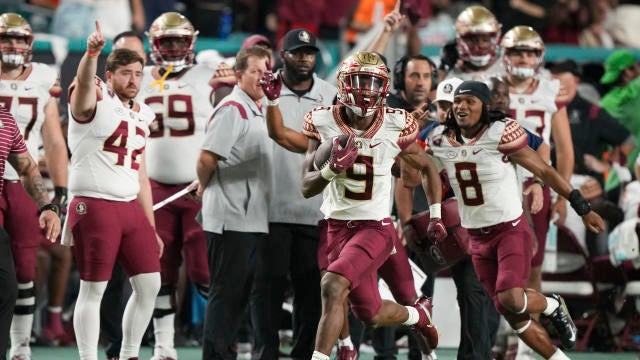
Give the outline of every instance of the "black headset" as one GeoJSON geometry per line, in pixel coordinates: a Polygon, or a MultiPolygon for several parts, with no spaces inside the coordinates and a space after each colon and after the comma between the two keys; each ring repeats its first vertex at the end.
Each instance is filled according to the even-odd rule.
{"type": "Polygon", "coordinates": [[[406,55],[401,58],[395,63],[393,71],[393,86],[395,90],[401,91],[405,89],[405,73],[407,65],[410,60],[426,60],[430,65],[432,69],[432,86],[430,90],[436,90],[438,83],[438,70],[436,65],[430,58],[422,54],[412,55],[413,56],[406,55]]]}

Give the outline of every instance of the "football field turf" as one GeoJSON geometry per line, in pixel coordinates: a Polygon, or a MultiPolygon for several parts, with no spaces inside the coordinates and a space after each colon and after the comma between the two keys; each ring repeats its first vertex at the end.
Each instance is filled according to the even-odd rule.
{"type": "MultiPolygon", "coordinates": [[[[32,347],[32,360],[66,360],[79,359],[77,349],[73,347],[32,347]]],[[[636,360],[640,359],[639,354],[628,352],[626,353],[570,353],[569,358],[576,360],[636,360]]],[[[201,348],[178,348],[179,360],[201,360],[201,348]]],[[[445,349],[437,349],[438,360],[456,360],[456,349],[445,349]]],[[[140,353],[140,360],[149,360],[152,354],[152,349],[148,347],[143,347],[140,353]]],[[[362,360],[373,360],[373,354],[365,352],[358,358],[362,360]]],[[[406,354],[401,354],[396,357],[400,360],[406,359],[406,354]]],[[[101,350],[99,358],[104,359],[104,356],[101,350]]],[[[289,349],[282,349],[286,352],[289,349]]]]}

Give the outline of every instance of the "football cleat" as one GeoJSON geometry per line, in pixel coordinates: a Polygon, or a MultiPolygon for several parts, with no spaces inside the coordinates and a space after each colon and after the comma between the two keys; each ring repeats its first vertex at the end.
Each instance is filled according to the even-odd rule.
{"type": "Polygon", "coordinates": [[[336,360],[357,360],[358,356],[358,351],[354,347],[348,346],[340,346],[342,347],[338,347],[337,353],[336,360]]]}
{"type": "Polygon", "coordinates": [[[577,329],[566,306],[564,299],[559,294],[553,294],[550,296],[559,302],[559,305],[548,317],[555,328],[557,330],[565,350],[570,350],[575,347],[577,338],[577,329]]]}
{"type": "Polygon", "coordinates": [[[418,343],[424,355],[425,354],[429,354],[437,347],[438,343],[439,334],[436,326],[432,323],[431,318],[432,303],[430,298],[422,296],[412,306],[419,312],[419,322],[412,326],[415,332],[418,343]]]}

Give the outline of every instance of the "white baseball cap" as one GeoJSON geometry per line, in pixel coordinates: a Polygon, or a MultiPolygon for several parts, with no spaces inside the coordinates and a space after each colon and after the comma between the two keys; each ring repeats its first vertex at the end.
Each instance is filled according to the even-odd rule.
{"type": "Polygon", "coordinates": [[[454,92],[459,85],[464,81],[458,78],[449,78],[439,83],[437,87],[436,93],[436,97],[434,102],[440,101],[444,101],[453,102],[454,98],[454,92]]]}

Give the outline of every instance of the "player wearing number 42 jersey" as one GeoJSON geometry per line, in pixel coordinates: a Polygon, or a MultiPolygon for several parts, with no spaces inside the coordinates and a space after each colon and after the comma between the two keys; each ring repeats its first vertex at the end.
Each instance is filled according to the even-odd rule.
{"type": "Polygon", "coordinates": [[[74,316],[74,326],[80,359],[97,360],[100,302],[117,259],[129,276],[133,291],[125,309],[122,323],[123,336],[119,359],[137,359],[141,341],[152,315],[154,302],[160,287],[160,257],[163,244],[155,232],[150,186],[146,171],[144,152],[150,124],[155,116],[149,107],[134,100],[139,90],[144,60],[134,51],[127,49],[116,49],[106,58],[106,83],[96,77],[97,58],[106,42],[96,21],[96,31],[87,38],[87,50],[79,64],[76,78],[69,91],[69,145],[73,154],[70,172],[69,188],[72,196],[63,232],[63,243],[72,246],[81,281],[74,316]]]}
{"type": "MultiPolygon", "coordinates": [[[[213,111],[213,89],[208,83],[214,72],[205,65],[193,64],[195,43],[198,33],[186,17],[174,12],[161,14],[152,24],[147,34],[151,49],[151,57],[158,66],[145,66],[141,89],[137,97],[139,101],[149,105],[156,114],[146,148],[147,169],[151,184],[154,202],[159,202],[190,185],[197,177],[194,164],[200,153],[200,146],[204,141],[205,127],[213,111]]],[[[183,256],[190,281],[196,285],[202,294],[206,296],[209,278],[205,233],[195,219],[201,205],[189,197],[183,197],[155,211],[157,230],[165,244],[164,253],[161,259],[161,272],[162,286],[157,299],[153,319],[154,323],[155,345],[153,360],[178,359],[174,344],[174,320],[176,309],[175,292],[183,256]]]]}

